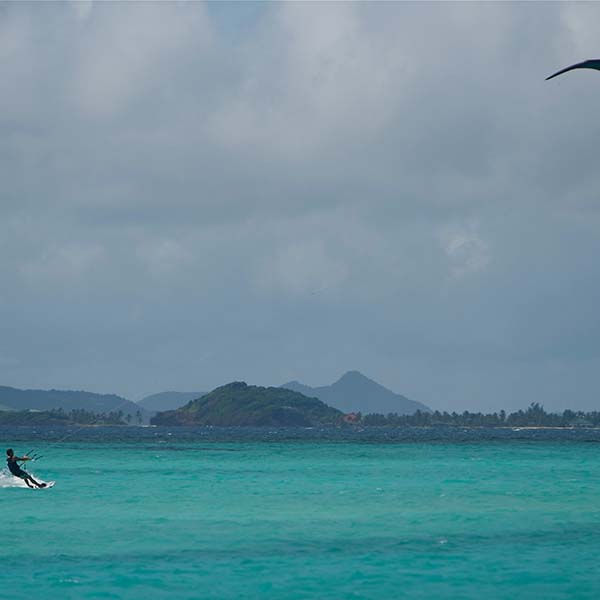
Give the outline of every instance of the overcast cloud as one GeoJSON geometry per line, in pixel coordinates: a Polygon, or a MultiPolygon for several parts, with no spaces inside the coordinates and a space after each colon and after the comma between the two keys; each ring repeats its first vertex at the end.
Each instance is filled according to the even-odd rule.
{"type": "Polygon", "coordinates": [[[578,70],[548,82],[543,79],[564,65],[600,55],[596,25],[600,20],[600,4],[218,3],[80,3],[0,3],[0,385],[114,392],[132,398],[164,390],[206,390],[235,379],[268,386],[296,378],[312,386],[330,383],[348,369],[357,369],[396,391],[438,409],[515,409],[539,400],[549,409],[599,409],[600,339],[598,257],[600,253],[600,172],[598,168],[600,73],[578,70]]]}

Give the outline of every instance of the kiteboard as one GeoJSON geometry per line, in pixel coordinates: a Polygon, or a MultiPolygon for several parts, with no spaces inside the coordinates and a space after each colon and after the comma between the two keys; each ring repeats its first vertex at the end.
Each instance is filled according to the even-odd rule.
{"type": "Polygon", "coordinates": [[[47,489],[52,488],[55,484],[57,482],[53,481],[48,481],[44,487],[34,489],[47,489]]]}

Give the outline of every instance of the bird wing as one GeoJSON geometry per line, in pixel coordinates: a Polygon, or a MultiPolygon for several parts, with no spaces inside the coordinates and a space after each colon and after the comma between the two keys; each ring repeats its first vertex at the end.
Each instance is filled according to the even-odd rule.
{"type": "Polygon", "coordinates": [[[590,59],[572,65],[560,70],[557,72],[546,78],[546,80],[552,79],[557,76],[572,70],[582,68],[586,68],[600,70],[600,59],[590,59]]]}

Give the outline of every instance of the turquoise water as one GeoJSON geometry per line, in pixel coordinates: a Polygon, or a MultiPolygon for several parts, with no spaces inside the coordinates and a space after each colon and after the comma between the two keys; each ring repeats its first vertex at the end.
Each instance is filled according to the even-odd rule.
{"type": "MultiPolygon", "coordinates": [[[[600,598],[597,567],[600,556],[600,446],[591,443],[523,441],[389,443],[313,440],[207,441],[165,434],[149,440],[98,439],[47,443],[45,457],[29,469],[44,480],[58,480],[53,490],[31,490],[13,486],[12,478],[0,477],[3,522],[0,591],[1,598],[76,598],[299,598],[600,598]]],[[[24,453],[40,440],[4,435],[5,443],[24,453]]]]}

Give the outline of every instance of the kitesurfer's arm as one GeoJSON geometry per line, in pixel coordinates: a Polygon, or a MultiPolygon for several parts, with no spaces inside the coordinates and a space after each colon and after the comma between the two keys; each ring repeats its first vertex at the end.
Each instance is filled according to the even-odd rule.
{"type": "Polygon", "coordinates": [[[31,460],[31,458],[26,456],[22,457],[15,457],[14,460],[17,461],[26,461],[31,460]]]}

